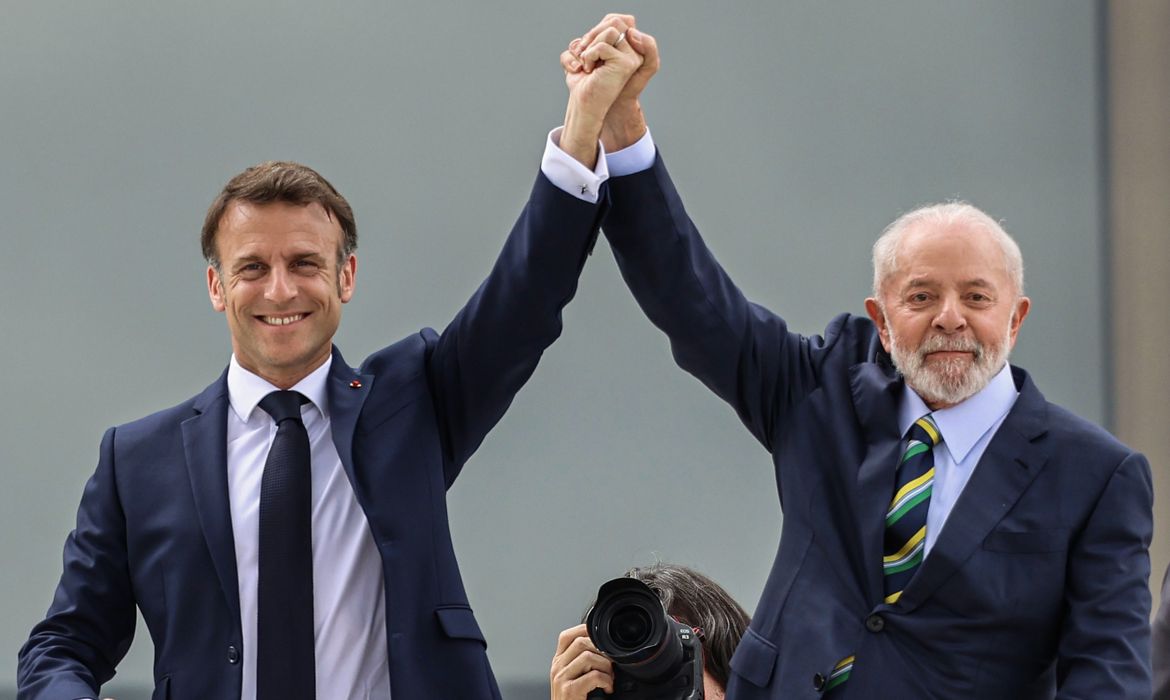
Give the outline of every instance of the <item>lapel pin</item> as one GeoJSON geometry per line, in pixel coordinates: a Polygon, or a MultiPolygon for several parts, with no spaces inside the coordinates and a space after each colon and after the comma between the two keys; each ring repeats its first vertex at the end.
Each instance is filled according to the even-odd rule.
{"type": "Polygon", "coordinates": [[[349,387],[353,389],[359,389],[363,386],[360,380],[354,379],[349,383],[349,387]]]}

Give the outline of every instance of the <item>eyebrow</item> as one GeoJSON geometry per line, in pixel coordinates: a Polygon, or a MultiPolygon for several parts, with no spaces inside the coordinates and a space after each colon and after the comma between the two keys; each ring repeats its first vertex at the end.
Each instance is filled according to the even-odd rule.
{"type": "MultiPolygon", "coordinates": [[[[294,252],[288,258],[293,261],[310,259],[325,260],[325,256],[316,251],[305,251],[301,252],[294,252]]],[[[238,256],[232,260],[233,265],[244,264],[255,262],[265,262],[264,258],[257,254],[252,253],[238,256]]]]}

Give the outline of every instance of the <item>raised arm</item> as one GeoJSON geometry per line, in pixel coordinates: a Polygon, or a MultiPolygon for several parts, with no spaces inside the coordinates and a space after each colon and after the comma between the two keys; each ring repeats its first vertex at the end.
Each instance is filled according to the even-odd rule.
{"type": "MultiPolygon", "coordinates": [[[[429,338],[428,370],[444,435],[447,485],[453,482],[463,464],[503,414],[515,394],[532,373],[543,351],[558,337],[562,329],[561,310],[573,298],[584,261],[591,250],[607,203],[603,195],[592,202],[559,188],[542,172],[537,178],[530,197],[489,276],[438,338],[429,338]]],[[[587,168],[605,169],[599,164],[599,139],[607,110],[642,60],[616,30],[601,35],[584,54],[590,71],[571,82],[564,128],[553,134],[562,149],[587,168]]]]}
{"type": "MultiPolygon", "coordinates": [[[[611,208],[603,225],[624,278],[646,315],[669,337],[676,361],[734,407],[746,425],[765,446],[772,449],[772,430],[787,408],[816,386],[816,350],[826,344],[819,338],[805,339],[789,332],[783,319],[748,301],[713,257],[690,220],[660,158],[649,169],[624,176],[614,173],[610,181],[611,208]]],[[[632,46],[645,57],[642,66],[627,83],[608,113],[602,135],[607,152],[623,149],[643,138],[647,129],[639,95],[660,65],[658,44],[652,36],[637,29],[634,16],[612,14],[573,44],[561,62],[569,76],[583,68],[574,58],[599,35],[616,28],[624,31],[632,46]]]]}

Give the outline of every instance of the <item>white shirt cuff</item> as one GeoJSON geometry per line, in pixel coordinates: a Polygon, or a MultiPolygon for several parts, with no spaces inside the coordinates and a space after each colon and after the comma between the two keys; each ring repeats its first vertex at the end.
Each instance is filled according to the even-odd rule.
{"type": "Polygon", "coordinates": [[[610,177],[605,150],[599,141],[598,148],[598,156],[595,170],[591,171],[576,159],[570,156],[559,147],[559,139],[564,126],[553,129],[549,134],[541,164],[541,171],[551,183],[563,191],[589,203],[596,204],[599,200],[601,184],[610,177]]]}
{"type": "Polygon", "coordinates": [[[656,148],[648,128],[646,132],[636,143],[605,156],[610,177],[618,177],[628,175],[647,170],[653,166],[656,154],[656,148]]]}

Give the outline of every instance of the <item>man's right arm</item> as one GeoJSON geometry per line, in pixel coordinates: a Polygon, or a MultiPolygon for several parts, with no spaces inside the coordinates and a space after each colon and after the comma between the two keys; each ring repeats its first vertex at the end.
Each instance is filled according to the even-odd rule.
{"type": "Polygon", "coordinates": [[[611,208],[602,227],[626,283],[649,320],[669,337],[674,360],[732,406],[745,424],[765,447],[772,450],[773,427],[784,418],[789,408],[817,386],[815,354],[824,341],[804,338],[789,331],[785,321],[765,308],[749,302],[712,255],[685,210],[660,157],[650,170],[610,180],[611,208]]]}
{"type": "Polygon", "coordinates": [[[18,655],[18,700],[97,697],[99,687],[113,676],[116,665],[126,653],[133,637],[136,620],[125,545],[125,520],[119,503],[115,481],[114,428],[103,437],[98,467],[86,486],[78,513],[76,527],[66,540],[62,576],[46,618],[36,625],[18,655]]]}
{"type": "MultiPolygon", "coordinates": [[[[676,362],[731,404],[755,436],[771,450],[772,428],[789,406],[816,386],[814,354],[820,341],[811,342],[789,332],[782,318],[748,301],[711,254],[685,210],[660,158],[654,156],[647,170],[610,163],[611,208],[602,226],[625,280],[644,312],[669,337],[676,362]]],[[[660,63],[654,37],[635,29],[632,15],[610,15],[561,56],[565,72],[574,71],[573,52],[610,26],[625,26],[633,47],[644,55],[643,67],[633,76],[608,113],[602,137],[606,152],[633,152],[644,140],[647,129],[638,97],[660,63]]]]}

